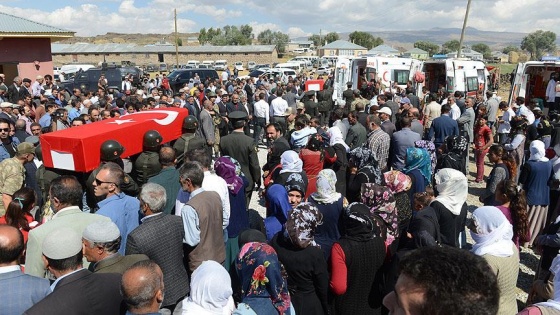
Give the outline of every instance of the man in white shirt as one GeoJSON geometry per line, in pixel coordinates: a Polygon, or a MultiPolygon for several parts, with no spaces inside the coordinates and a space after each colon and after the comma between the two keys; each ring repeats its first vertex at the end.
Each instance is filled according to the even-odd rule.
{"type": "Polygon", "coordinates": [[[548,105],[549,110],[557,110],[560,108],[555,107],[555,101],[557,97],[560,98],[560,90],[558,93],[556,90],[556,86],[559,82],[558,81],[558,73],[552,73],[549,80],[546,91],[546,101],[548,105]]]}
{"type": "Polygon", "coordinates": [[[255,99],[257,100],[254,105],[254,131],[253,136],[255,144],[257,144],[263,140],[259,140],[261,136],[261,132],[268,124],[270,120],[270,113],[269,115],[270,109],[268,104],[265,100],[266,96],[267,95],[263,92],[255,95],[255,99]]]}
{"type": "Polygon", "coordinates": [[[452,95],[447,98],[447,102],[450,106],[451,107],[450,116],[453,120],[457,120],[460,117],[461,113],[460,109],[456,103],[455,99],[452,95]]]}
{"type": "Polygon", "coordinates": [[[285,116],[284,114],[289,106],[287,101],[282,98],[283,93],[282,89],[278,88],[276,92],[277,97],[271,102],[270,107],[270,112],[272,115],[272,122],[279,123],[282,127],[282,132],[286,132],[286,127],[285,116]]]}
{"type": "Polygon", "coordinates": [[[498,122],[499,124],[497,129],[498,137],[498,143],[503,144],[507,141],[511,128],[510,122],[515,116],[515,112],[509,107],[507,102],[501,102],[499,105],[500,111],[501,109],[503,113],[501,118],[498,122]]]}

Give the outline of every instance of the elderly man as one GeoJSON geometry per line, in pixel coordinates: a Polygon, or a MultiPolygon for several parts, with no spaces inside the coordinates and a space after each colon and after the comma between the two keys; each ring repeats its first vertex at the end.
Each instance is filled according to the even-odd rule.
{"type": "Polygon", "coordinates": [[[106,164],[102,165],[93,182],[94,192],[95,196],[102,200],[97,203],[99,208],[97,214],[110,218],[119,228],[123,240],[119,248],[119,253],[124,254],[126,247],[126,239],[129,233],[139,225],[139,215],[138,210],[140,205],[139,200],[123,193],[120,188],[124,181],[125,177],[124,171],[115,163],[111,162],[107,162],[106,164]]]}
{"type": "Polygon", "coordinates": [[[164,281],[163,273],[159,266],[153,261],[148,260],[138,262],[129,268],[123,275],[121,285],[121,291],[128,310],[127,314],[159,314],[159,308],[164,299],[164,281]]]}
{"type": "Polygon", "coordinates": [[[22,273],[21,268],[19,264],[24,252],[25,245],[22,233],[17,229],[9,225],[0,225],[0,287],[9,289],[3,290],[2,295],[3,299],[2,304],[2,314],[21,314],[26,310],[43,299],[51,292],[50,285],[48,280],[28,275],[22,273]]]}
{"type": "Polygon", "coordinates": [[[80,235],[73,229],[69,227],[64,227],[51,232],[45,237],[42,246],[42,259],[50,273],[54,275],[57,280],[51,285],[52,293],[24,313],[29,315],[40,314],[119,314],[122,301],[120,293],[120,285],[121,275],[113,273],[93,273],[83,268],[82,261],[82,244],[80,235]]]}
{"type": "Polygon", "coordinates": [[[178,302],[184,298],[189,292],[189,285],[187,272],[183,263],[183,241],[185,237],[185,231],[180,217],[163,213],[162,211],[166,201],[166,193],[165,188],[160,185],[153,183],[148,183],[143,185],[139,196],[140,202],[140,211],[143,213],[142,224],[129,234],[127,243],[126,252],[127,255],[136,254],[144,254],[159,265],[163,272],[166,285],[166,293],[162,303],[162,307],[173,310],[178,302]]]}
{"type": "MultiPolygon", "coordinates": [[[[50,185],[49,198],[54,215],[52,219],[29,231],[29,237],[27,245],[26,264],[25,273],[41,277],[45,277],[45,268],[41,256],[41,246],[45,238],[50,232],[66,227],[70,227],[80,235],[82,234],[86,226],[93,222],[100,221],[109,221],[109,219],[103,216],[82,212],[78,206],[82,203],[83,192],[81,185],[75,177],[66,175],[53,179],[50,185]]],[[[89,266],[89,262],[85,259],[84,264],[85,267],[89,266]]]]}
{"type": "Polygon", "coordinates": [[[180,170],[180,181],[184,190],[190,193],[190,198],[186,205],[181,209],[181,215],[185,232],[185,243],[191,247],[188,256],[188,263],[189,271],[192,272],[205,260],[212,260],[222,263],[225,261],[225,246],[222,227],[223,219],[222,203],[219,194],[213,191],[205,191],[202,187],[204,177],[204,173],[200,164],[196,162],[186,162],[180,170]]]}
{"type": "Polygon", "coordinates": [[[89,270],[93,272],[106,273],[117,273],[122,274],[131,266],[138,261],[150,259],[146,255],[140,254],[136,254],[123,256],[117,252],[121,243],[121,238],[119,229],[112,221],[98,221],[92,223],[87,226],[82,234],[83,252],[84,257],[90,262],[89,270]]]}

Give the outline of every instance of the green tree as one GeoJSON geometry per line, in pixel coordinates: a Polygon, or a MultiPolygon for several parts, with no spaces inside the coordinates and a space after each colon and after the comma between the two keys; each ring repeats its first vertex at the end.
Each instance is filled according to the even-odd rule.
{"type": "Polygon", "coordinates": [[[492,56],[490,47],[486,44],[482,43],[478,43],[471,46],[472,50],[473,50],[482,54],[484,59],[491,59],[492,56]]]}
{"type": "Polygon", "coordinates": [[[338,33],[334,32],[329,32],[331,33],[326,34],[325,38],[324,38],[327,43],[330,43],[339,39],[340,38],[338,33]]]}
{"type": "Polygon", "coordinates": [[[521,43],[521,49],[528,51],[530,54],[530,60],[540,60],[545,52],[550,52],[555,51],[556,47],[555,43],[556,37],[556,33],[549,31],[538,30],[532,33],[531,33],[524,37],[521,43]]]}
{"type": "Polygon", "coordinates": [[[286,46],[289,41],[289,35],[286,34],[279,31],[274,32],[268,29],[258,34],[257,39],[260,44],[271,45],[275,45],[279,53],[284,53],[286,49],[286,46]]]}
{"type": "Polygon", "coordinates": [[[183,46],[183,42],[181,38],[178,37],[176,40],[177,46],[183,46]]]}
{"type": "Polygon", "coordinates": [[[370,49],[376,46],[383,44],[384,40],[379,37],[375,37],[369,33],[360,31],[355,31],[349,34],[349,40],[355,44],[365,47],[368,49],[370,49]]]}
{"type": "Polygon", "coordinates": [[[257,35],[257,39],[260,44],[269,45],[273,43],[274,36],[272,31],[270,29],[266,29],[266,30],[261,32],[257,35]]]}
{"type": "Polygon", "coordinates": [[[417,48],[427,51],[429,56],[431,57],[432,56],[440,51],[440,49],[439,45],[436,44],[431,42],[425,41],[418,41],[414,43],[414,47],[417,48]]]}
{"type": "Polygon", "coordinates": [[[252,27],[250,25],[246,24],[240,26],[240,31],[241,33],[245,38],[250,40],[254,38],[253,31],[252,27]]]}
{"type": "Polygon", "coordinates": [[[505,54],[509,54],[511,51],[518,52],[519,50],[519,48],[515,46],[511,45],[510,45],[506,47],[501,51],[505,54]]]}
{"type": "Polygon", "coordinates": [[[458,40],[452,40],[445,42],[442,46],[442,53],[446,54],[452,52],[457,52],[459,48],[459,44],[460,45],[458,40]]]}
{"type": "Polygon", "coordinates": [[[208,42],[207,37],[207,33],[206,28],[203,28],[199,31],[198,40],[201,46],[207,43],[208,42]]]}
{"type": "Polygon", "coordinates": [[[316,34],[311,35],[313,36],[308,37],[309,42],[310,41],[313,41],[313,43],[315,47],[319,47],[322,46],[321,41],[321,36],[320,36],[316,34]]]}

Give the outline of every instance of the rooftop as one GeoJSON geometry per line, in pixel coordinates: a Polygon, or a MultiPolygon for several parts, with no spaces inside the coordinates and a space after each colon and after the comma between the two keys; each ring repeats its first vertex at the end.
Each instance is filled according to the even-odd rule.
{"type": "Polygon", "coordinates": [[[60,37],[64,38],[73,37],[75,32],[59,28],[53,27],[49,25],[36,22],[23,18],[12,15],[6,13],[0,12],[0,37],[60,37]]]}
{"type": "Polygon", "coordinates": [[[336,49],[355,50],[366,50],[368,49],[364,47],[344,40],[337,40],[321,47],[319,48],[324,49],[336,49]]]}
{"type": "MultiPolygon", "coordinates": [[[[51,44],[51,48],[52,54],[70,54],[123,53],[175,53],[175,46],[171,45],[149,45],[143,46],[135,44],[118,44],[114,43],[104,44],[74,43],[76,44],[51,44]]],[[[275,45],[247,45],[243,46],[182,46],[178,47],[179,52],[184,53],[259,53],[257,52],[272,53],[275,49],[275,45]]]]}

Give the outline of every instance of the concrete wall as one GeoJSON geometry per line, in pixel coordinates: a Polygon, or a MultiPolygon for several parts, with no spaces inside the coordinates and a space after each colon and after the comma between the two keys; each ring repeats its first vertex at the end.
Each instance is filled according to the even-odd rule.
{"type": "MultiPolygon", "coordinates": [[[[248,61],[253,61],[258,64],[279,62],[278,56],[276,51],[268,53],[241,53],[219,54],[179,54],[179,64],[185,64],[190,60],[197,60],[201,62],[205,60],[227,60],[230,67],[234,62],[241,61],[246,65],[248,61]]],[[[105,55],[106,62],[115,62],[118,64],[124,60],[132,61],[139,66],[150,64],[158,64],[158,53],[146,54],[141,53],[131,54],[113,54],[105,55]]],[[[61,55],[57,54],[52,56],[54,64],[57,66],[73,63],[97,64],[103,61],[103,54],[89,54],[67,55],[61,55]]],[[[176,64],[176,57],[174,53],[172,54],[164,54],[164,62],[170,65],[176,64]]]]}
{"type": "Polygon", "coordinates": [[[50,38],[2,38],[0,41],[0,65],[5,73],[7,82],[11,83],[13,78],[17,75],[23,78],[29,78],[34,80],[37,75],[53,74],[53,67],[51,49],[51,43],[50,38]],[[35,65],[35,61],[39,62],[38,66],[35,65]],[[15,70],[17,68],[17,74],[15,70]]]}

